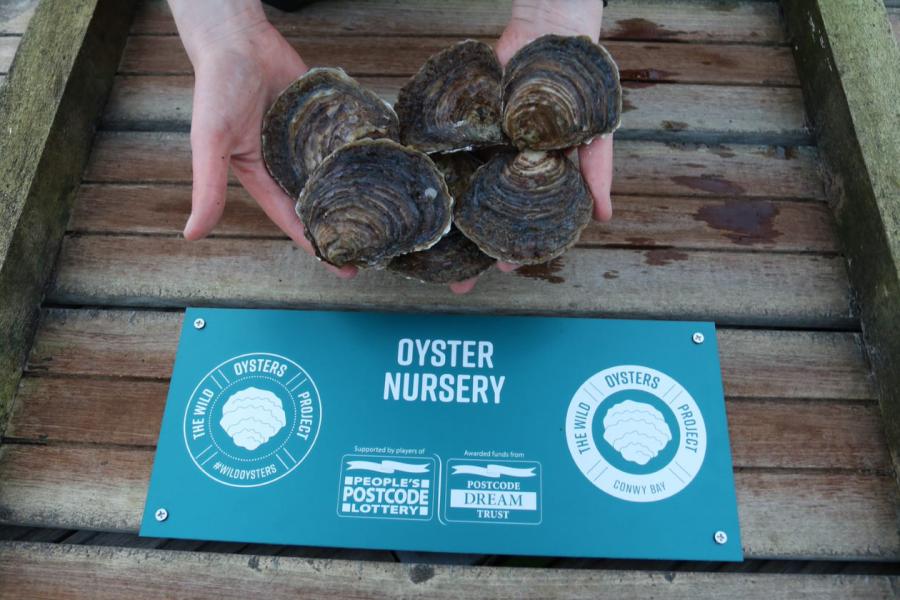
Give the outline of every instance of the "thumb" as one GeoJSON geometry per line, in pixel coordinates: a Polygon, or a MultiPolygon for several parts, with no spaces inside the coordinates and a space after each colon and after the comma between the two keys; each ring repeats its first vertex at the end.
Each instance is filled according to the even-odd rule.
{"type": "Polygon", "coordinates": [[[184,237],[189,240],[201,239],[209,234],[221,218],[224,209],[230,157],[230,150],[226,132],[220,128],[195,120],[192,126],[191,137],[193,179],[192,204],[191,214],[184,229],[184,237]]]}

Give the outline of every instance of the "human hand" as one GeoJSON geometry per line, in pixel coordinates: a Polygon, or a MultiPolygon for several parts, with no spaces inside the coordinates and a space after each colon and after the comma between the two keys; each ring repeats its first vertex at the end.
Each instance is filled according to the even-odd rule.
{"type": "MultiPolygon", "coordinates": [[[[195,71],[191,139],[193,177],[192,210],[184,230],[184,237],[189,240],[200,239],[211,233],[224,211],[229,164],[240,182],[272,221],[299,246],[314,256],[314,250],[304,234],[304,228],[294,209],[295,200],[288,197],[267,172],[261,155],[261,125],[265,112],[278,94],[308,69],[298,54],[267,20],[259,0],[169,0],[179,32],[195,71]]],[[[357,269],[350,266],[339,268],[323,263],[331,271],[343,278],[355,276],[357,269]]]]}
{"type": "MultiPolygon", "coordinates": [[[[511,19],[496,45],[496,53],[503,67],[520,48],[541,36],[548,34],[571,35],[585,35],[598,42],[602,22],[603,4],[602,0],[513,0],[511,19]]],[[[581,171],[594,199],[593,216],[598,221],[609,221],[612,216],[610,193],[613,173],[613,135],[599,137],[577,149],[581,171]]],[[[520,266],[509,263],[499,262],[497,267],[504,272],[512,271],[520,266]]]]}

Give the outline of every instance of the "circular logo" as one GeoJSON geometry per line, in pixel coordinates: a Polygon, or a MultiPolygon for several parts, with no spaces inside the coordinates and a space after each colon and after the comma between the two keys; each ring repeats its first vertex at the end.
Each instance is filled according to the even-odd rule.
{"type": "Polygon", "coordinates": [[[252,353],[234,357],[220,364],[207,373],[193,390],[185,411],[183,430],[186,447],[195,465],[210,478],[225,485],[236,487],[257,487],[277,481],[297,468],[312,450],[319,432],[322,412],[320,397],[314,381],[299,364],[283,356],[267,353],[252,353]]]}
{"type": "Polygon", "coordinates": [[[595,374],[582,384],[572,398],[567,412],[565,432],[570,453],[580,471],[597,487],[611,496],[630,502],[654,502],[674,496],[690,484],[702,467],[706,450],[706,429],[700,409],[690,393],[678,382],[664,373],[644,366],[624,365],[609,368],[595,374]]]}

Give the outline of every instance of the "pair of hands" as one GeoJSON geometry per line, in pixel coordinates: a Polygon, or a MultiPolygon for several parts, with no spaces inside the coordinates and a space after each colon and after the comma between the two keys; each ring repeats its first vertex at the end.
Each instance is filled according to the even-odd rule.
{"type": "MultiPolygon", "coordinates": [[[[169,0],[183,42],[193,65],[195,74],[191,136],[193,179],[192,210],[183,234],[187,240],[198,240],[212,232],[224,211],[229,165],[240,182],[273,222],[299,246],[311,254],[315,254],[294,209],[295,201],[288,197],[267,173],[261,154],[260,128],[265,111],[280,92],[309,69],[302,59],[266,19],[259,0],[169,0]]],[[[599,36],[603,8],[601,0],[514,0],[511,20],[496,45],[496,53],[504,66],[518,49],[543,34],[587,35],[596,41],[599,36]]],[[[594,218],[603,221],[611,219],[612,136],[578,147],[581,170],[594,198],[594,218]]],[[[449,285],[454,293],[466,293],[475,286],[475,278],[449,285]]],[[[351,278],[358,272],[355,267],[339,268],[322,263],[341,278],[351,278]]],[[[497,263],[501,271],[513,271],[516,265],[497,263]]]]}

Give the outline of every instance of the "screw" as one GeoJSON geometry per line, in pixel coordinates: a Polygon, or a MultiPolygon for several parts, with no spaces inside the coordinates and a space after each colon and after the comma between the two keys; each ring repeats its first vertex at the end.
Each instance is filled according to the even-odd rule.
{"type": "Polygon", "coordinates": [[[728,540],[727,534],[723,531],[720,530],[715,532],[714,537],[715,542],[720,545],[724,545],[728,540]]]}
{"type": "Polygon", "coordinates": [[[195,328],[195,329],[200,330],[204,328],[206,324],[205,320],[202,318],[198,318],[194,320],[193,324],[195,328]]]}
{"type": "Polygon", "coordinates": [[[700,344],[704,343],[705,340],[705,336],[700,332],[695,332],[692,336],[692,341],[696,344],[700,344]]]}
{"type": "Polygon", "coordinates": [[[158,508],[155,512],[155,518],[158,522],[162,522],[168,519],[168,511],[164,508],[158,508]]]}

